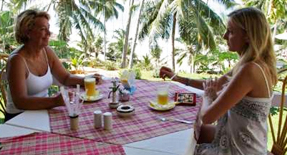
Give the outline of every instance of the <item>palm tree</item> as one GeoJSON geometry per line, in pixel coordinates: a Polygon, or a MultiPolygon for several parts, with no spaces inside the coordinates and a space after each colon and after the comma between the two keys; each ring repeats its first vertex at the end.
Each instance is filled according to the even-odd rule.
{"type": "Polygon", "coordinates": [[[115,35],[114,33],[113,39],[115,39],[115,41],[111,42],[108,47],[107,58],[110,60],[114,60],[114,61],[121,58],[122,51],[124,47],[124,40],[125,34],[125,30],[121,29],[119,29],[114,31],[115,35]]]}
{"type": "MultiPolygon", "coordinates": [[[[54,1],[56,0],[51,0],[49,4],[47,6],[43,6],[43,8],[47,8],[48,9],[52,6],[55,10],[57,14],[58,18],[58,22],[60,29],[59,38],[60,40],[69,41],[69,38],[71,34],[72,28],[73,26],[77,29],[83,43],[87,46],[91,45],[88,41],[93,39],[94,35],[93,33],[93,29],[99,29],[103,31],[104,27],[102,23],[97,19],[95,14],[93,14],[93,9],[94,9],[91,4],[95,2],[91,0],[85,0],[87,1],[81,0],[76,2],[76,0],[62,0],[54,1]]],[[[32,0],[13,0],[13,4],[17,7],[14,8],[22,9],[20,8],[26,7],[26,6],[28,2],[32,3],[32,0]]],[[[86,48],[86,50],[88,49],[90,48],[86,48]]]]}
{"type": "Polygon", "coordinates": [[[287,18],[286,13],[287,15],[286,6],[287,8],[287,3],[286,1],[276,0],[253,0],[251,1],[243,0],[246,6],[251,6],[256,7],[263,11],[271,25],[273,25],[273,40],[275,40],[275,36],[277,33],[278,32],[283,33],[281,32],[285,31],[287,22],[287,18]]]}
{"type": "Polygon", "coordinates": [[[153,59],[154,58],[156,62],[155,65],[156,63],[156,69],[158,66],[160,61],[160,57],[162,52],[162,50],[157,43],[153,46],[149,48],[151,48],[151,49],[150,53],[153,59]]]}
{"type": "MultiPolygon", "coordinates": [[[[180,33],[180,37],[187,41],[193,33],[197,33],[197,37],[200,43],[207,48],[213,49],[217,46],[215,46],[214,34],[221,32],[225,27],[220,17],[216,13],[212,11],[206,3],[200,0],[158,0],[154,1],[149,1],[146,5],[142,29],[140,33],[140,38],[143,39],[147,34],[154,40],[158,38],[167,39],[171,36],[172,44],[172,67],[175,71],[175,54],[174,43],[176,24],[178,24],[179,31],[180,33]],[[188,27],[189,23],[195,24],[195,27],[188,27]],[[219,31],[212,31],[211,27],[216,29],[219,31]],[[193,32],[194,28],[196,28],[198,32],[193,32]]],[[[221,0],[221,2],[227,6],[233,6],[233,0],[221,0]]],[[[189,45],[193,42],[188,41],[189,45]]]]}
{"type": "Polygon", "coordinates": [[[118,8],[120,11],[124,11],[124,7],[119,3],[115,1],[117,0],[99,0],[97,1],[90,1],[89,5],[93,8],[95,9],[95,14],[97,14],[99,18],[102,16],[104,17],[104,21],[103,19],[104,25],[104,35],[103,42],[104,46],[103,50],[104,54],[104,59],[106,59],[106,21],[115,17],[117,19],[119,15],[118,8]]]}

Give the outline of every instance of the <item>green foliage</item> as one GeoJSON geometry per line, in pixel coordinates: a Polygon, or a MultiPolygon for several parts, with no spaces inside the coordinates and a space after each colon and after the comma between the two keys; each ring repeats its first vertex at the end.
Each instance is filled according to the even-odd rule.
{"type": "Polygon", "coordinates": [[[270,109],[270,113],[273,117],[273,115],[277,115],[279,111],[279,108],[277,107],[272,106],[270,109]]]}
{"type": "Polygon", "coordinates": [[[154,70],[153,71],[152,77],[155,78],[160,78],[159,73],[159,69],[158,68],[154,70]]]}
{"type": "Polygon", "coordinates": [[[66,70],[71,70],[72,69],[71,65],[67,62],[63,61],[65,62],[62,62],[62,64],[66,70]]]}
{"type": "Polygon", "coordinates": [[[136,76],[135,78],[137,79],[141,79],[142,73],[141,74],[141,69],[140,68],[136,68],[132,70],[135,72],[136,76]]]}
{"type": "Polygon", "coordinates": [[[143,56],[143,60],[136,64],[135,67],[136,68],[144,69],[145,70],[149,70],[153,69],[153,65],[151,63],[151,58],[146,54],[147,55],[143,56]]]}
{"type": "Polygon", "coordinates": [[[119,66],[115,63],[117,62],[107,61],[103,63],[105,64],[104,65],[105,69],[110,70],[116,70],[119,68],[116,66],[119,66]]]}
{"type": "Polygon", "coordinates": [[[59,91],[59,86],[55,85],[51,85],[51,86],[48,90],[48,95],[51,96],[52,96],[58,93],[59,91]]]}
{"type": "Polygon", "coordinates": [[[90,59],[88,65],[90,67],[96,68],[100,68],[104,67],[104,62],[97,58],[93,59],[90,59]]]}
{"type": "Polygon", "coordinates": [[[80,56],[75,56],[75,57],[71,59],[71,64],[74,70],[82,70],[79,68],[84,66],[82,66],[85,58],[85,54],[81,54],[80,56]]]}
{"type": "Polygon", "coordinates": [[[14,19],[13,12],[9,11],[1,11],[0,14],[0,47],[0,51],[4,53],[10,53],[12,52],[14,48],[17,44],[14,38],[14,33],[13,27],[14,19]]]}

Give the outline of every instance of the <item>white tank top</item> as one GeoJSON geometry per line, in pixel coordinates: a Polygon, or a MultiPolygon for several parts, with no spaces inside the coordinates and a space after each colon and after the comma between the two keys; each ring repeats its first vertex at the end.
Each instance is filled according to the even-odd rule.
{"type": "MultiPolygon", "coordinates": [[[[26,80],[26,83],[28,96],[33,97],[48,97],[48,88],[52,85],[53,81],[53,77],[51,73],[50,69],[46,52],[46,50],[45,49],[46,60],[48,68],[46,74],[42,76],[38,76],[31,73],[25,59],[21,55],[17,54],[17,56],[20,56],[23,60],[25,64],[28,71],[28,76],[26,80]]],[[[8,96],[7,101],[6,111],[11,114],[19,113],[24,111],[17,108],[15,106],[12,99],[10,89],[8,89],[7,92],[8,96]]]]}

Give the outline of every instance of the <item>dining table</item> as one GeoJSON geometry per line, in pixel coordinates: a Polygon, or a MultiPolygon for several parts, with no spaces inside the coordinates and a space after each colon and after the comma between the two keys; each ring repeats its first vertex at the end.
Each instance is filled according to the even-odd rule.
{"type": "Polygon", "coordinates": [[[116,154],[139,155],[172,155],[193,154],[196,143],[193,137],[193,123],[189,124],[176,121],[169,121],[179,119],[194,122],[200,107],[201,97],[203,91],[177,82],[167,81],[158,81],[136,80],[134,87],[136,88],[128,101],[120,104],[127,105],[132,105],[135,109],[134,114],[128,117],[120,117],[115,109],[108,107],[111,100],[108,96],[112,83],[110,78],[105,78],[102,84],[96,86],[96,88],[102,96],[99,100],[84,102],[79,117],[79,126],[77,130],[71,130],[67,108],[64,106],[46,110],[28,110],[18,115],[0,126],[0,154],[36,154],[66,154],[116,154]],[[169,102],[173,102],[176,93],[196,93],[196,105],[191,106],[179,104],[170,109],[164,110],[159,110],[153,109],[150,105],[151,102],[156,102],[157,98],[157,88],[164,85],[168,85],[168,92],[169,102]],[[112,115],[112,129],[108,130],[94,127],[94,111],[99,110],[103,112],[110,112],[112,115]],[[167,121],[162,121],[165,117],[167,121]]]}

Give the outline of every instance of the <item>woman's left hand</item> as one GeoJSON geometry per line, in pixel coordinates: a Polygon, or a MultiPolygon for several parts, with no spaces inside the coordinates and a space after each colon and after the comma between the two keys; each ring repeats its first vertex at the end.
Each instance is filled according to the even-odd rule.
{"type": "Polygon", "coordinates": [[[207,80],[205,80],[207,81],[203,83],[204,92],[204,96],[207,97],[213,101],[217,98],[218,79],[216,77],[214,80],[211,78],[207,80]]]}

